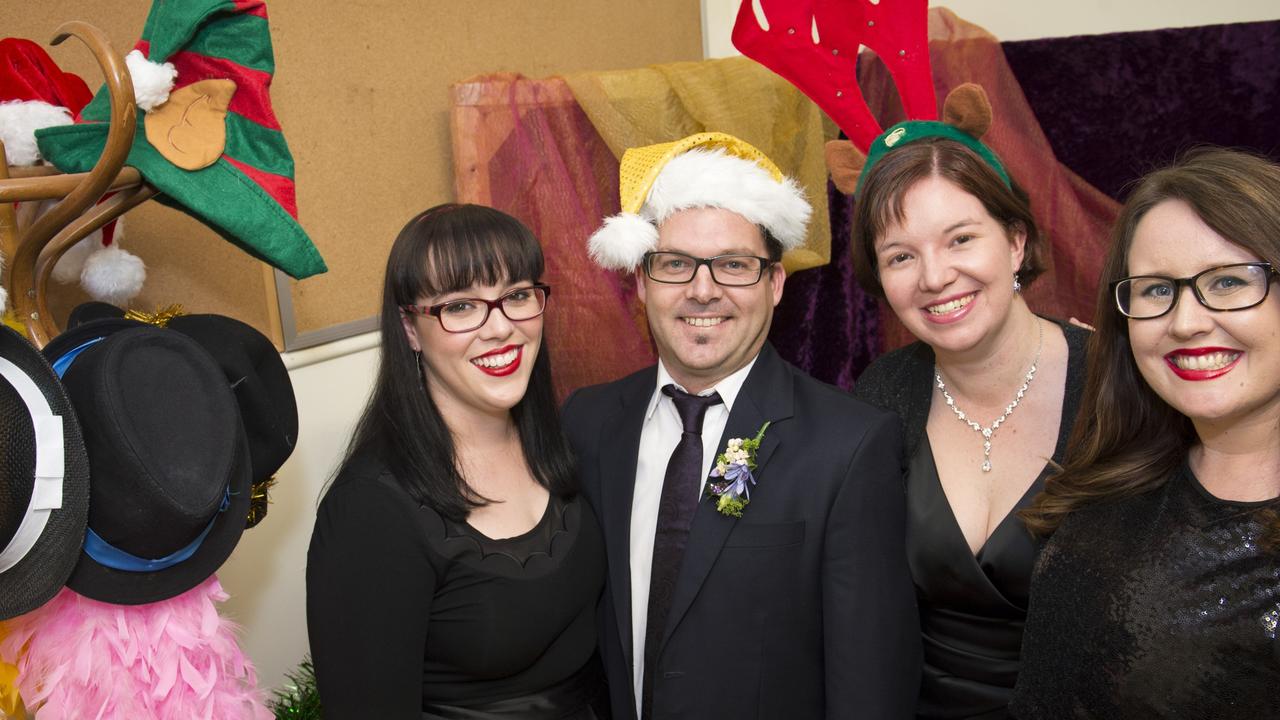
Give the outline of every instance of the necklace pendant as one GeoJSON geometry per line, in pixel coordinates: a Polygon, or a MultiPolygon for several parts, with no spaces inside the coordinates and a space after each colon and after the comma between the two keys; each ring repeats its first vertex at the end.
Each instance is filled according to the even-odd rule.
{"type": "Polygon", "coordinates": [[[983,437],[984,460],[980,468],[985,473],[991,472],[992,466],[990,459],[993,435],[1018,406],[1027,393],[1030,384],[1034,379],[1043,347],[1043,322],[1037,319],[1036,323],[1039,337],[1037,349],[1024,381],[1013,400],[1004,408],[1004,413],[993,421],[989,427],[983,427],[977,422],[968,418],[966,414],[957,406],[953,397],[948,391],[938,366],[934,367],[936,384],[947,405],[957,418],[983,437]]]}

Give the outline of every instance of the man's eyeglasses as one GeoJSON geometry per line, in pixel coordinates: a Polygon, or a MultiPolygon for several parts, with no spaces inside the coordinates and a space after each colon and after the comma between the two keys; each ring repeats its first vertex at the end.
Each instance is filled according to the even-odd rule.
{"type": "Polygon", "coordinates": [[[1226,265],[1210,268],[1188,278],[1174,278],[1152,275],[1127,277],[1110,284],[1117,309],[1130,319],[1152,319],[1165,315],[1175,307],[1184,286],[1191,287],[1198,302],[1207,309],[1218,311],[1232,311],[1248,309],[1261,304],[1268,295],[1272,276],[1277,273],[1268,262],[1253,262],[1226,265]]]}
{"type": "Polygon", "coordinates": [[[404,305],[399,308],[405,314],[429,315],[437,318],[444,330],[453,333],[468,332],[482,327],[487,321],[492,310],[497,309],[511,321],[530,320],[543,314],[551,288],[543,283],[513,290],[494,300],[478,298],[463,298],[428,306],[420,305],[404,305]]]}
{"type": "Polygon", "coordinates": [[[701,258],[677,252],[649,252],[644,255],[643,263],[646,275],[655,282],[673,284],[684,284],[693,280],[700,266],[705,265],[709,268],[713,281],[719,285],[737,287],[754,285],[760,281],[765,270],[774,263],[766,257],[735,254],[701,258]]]}

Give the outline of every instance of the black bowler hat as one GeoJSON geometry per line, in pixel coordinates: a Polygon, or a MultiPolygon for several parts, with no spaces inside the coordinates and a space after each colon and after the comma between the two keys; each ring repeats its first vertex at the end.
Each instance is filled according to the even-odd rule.
{"type": "Polygon", "coordinates": [[[91,321],[107,319],[116,319],[123,318],[125,314],[124,310],[114,305],[99,301],[89,301],[75,307],[68,316],[66,326],[68,330],[91,321]]]}
{"type": "Polygon", "coordinates": [[[42,355],[27,340],[8,327],[0,326],[0,621],[25,613],[43,605],[58,592],[75,566],[84,536],[89,497],[89,467],[77,420],[62,385],[42,355]]]}
{"type": "Polygon", "coordinates": [[[220,314],[177,315],[168,321],[167,328],[192,337],[212,356],[222,369],[235,395],[250,447],[254,496],[264,500],[250,511],[247,527],[253,527],[266,513],[266,485],[293,452],[298,436],[298,419],[295,395],[288,372],[277,350],[263,334],[241,321],[220,314]]]}
{"type": "Polygon", "coordinates": [[[249,500],[250,474],[249,450],[236,401],[221,369],[199,344],[182,334],[125,319],[87,321],[55,338],[43,351],[61,377],[82,426],[91,476],[88,528],[82,553],[66,585],[91,599],[118,604],[142,604],[171,598],[199,584],[219,568],[239,541],[249,500]]]}
{"type": "Polygon", "coordinates": [[[88,302],[75,307],[68,320],[68,331],[88,322],[136,323],[136,318],[147,318],[146,322],[182,332],[196,340],[221,367],[236,397],[250,447],[253,488],[246,526],[251,529],[266,516],[268,504],[268,487],[275,482],[273,476],[293,452],[298,437],[298,420],[295,395],[287,369],[272,342],[256,329],[238,320],[225,316],[209,314],[185,315],[177,305],[153,314],[129,312],[107,303],[88,302]]]}
{"type": "Polygon", "coordinates": [[[67,320],[68,331],[86,323],[113,320],[123,323],[142,321],[186,334],[201,345],[221,367],[236,395],[253,463],[253,486],[250,506],[244,527],[253,528],[265,517],[268,506],[268,490],[275,482],[274,474],[292,454],[298,438],[298,407],[289,373],[271,341],[251,326],[224,315],[186,315],[177,304],[151,314],[124,310],[104,302],[85,302],[74,309],[67,320]]]}

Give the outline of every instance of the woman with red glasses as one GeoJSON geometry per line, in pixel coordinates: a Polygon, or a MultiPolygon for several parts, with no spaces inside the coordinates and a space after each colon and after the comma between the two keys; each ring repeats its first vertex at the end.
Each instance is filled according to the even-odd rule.
{"type": "Polygon", "coordinates": [[[603,688],[595,652],[595,606],[604,583],[604,557],[598,525],[589,507],[577,493],[572,457],[560,429],[543,335],[543,315],[551,288],[539,282],[545,262],[536,238],[518,220],[496,210],[472,205],[444,205],[420,213],[400,232],[388,259],[381,315],[381,363],[372,397],[357,427],[346,458],[320,506],[308,556],[307,603],[310,642],[325,718],[593,720],[591,704],[603,688]]]}
{"type": "Polygon", "coordinates": [[[1104,269],[1082,408],[1063,471],[1048,481],[1025,518],[1029,529],[1051,536],[1035,568],[1023,647],[1023,665],[1010,711],[1023,720],[1046,718],[1280,718],[1280,515],[1280,293],[1272,292],[1280,257],[1280,166],[1258,157],[1224,150],[1203,150],[1142,180],[1126,201],[1104,269]]]}

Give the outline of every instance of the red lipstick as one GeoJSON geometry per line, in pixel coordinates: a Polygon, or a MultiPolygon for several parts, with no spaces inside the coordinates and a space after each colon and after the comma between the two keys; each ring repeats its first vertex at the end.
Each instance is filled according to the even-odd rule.
{"type": "Polygon", "coordinates": [[[493,356],[499,356],[515,350],[516,354],[514,360],[506,366],[496,367],[489,367],[472,362],[473,366],[485,373],[492,376],[499,377],[507,376],[516,372],[522,363],[523,345],[509,345],[504,347],[496,349],[478,356],[475,360],[493,356]]]}
{"type": "Polygon", "coordinates": [[[1238,363],[1244,353],[1231,348],[1219,347],[1202,347],[1200,348],[1186,348],[1172,351],[1164,356],[1166,363],[1175,375],[1182,379],[1190,381],[1203,381],[1217,378],[1231,371],[1238,363]],[[1236,354],[1236,358],[1221,368],[1207,369],[1188,369],[1180,367],[1174,362],[1177,357],[1199,357],[1215,353],[1236,354]]]}

